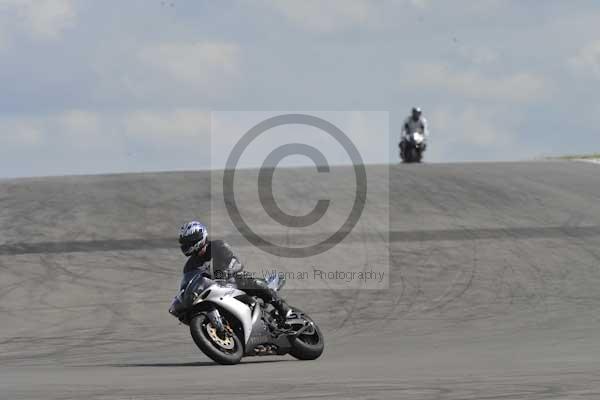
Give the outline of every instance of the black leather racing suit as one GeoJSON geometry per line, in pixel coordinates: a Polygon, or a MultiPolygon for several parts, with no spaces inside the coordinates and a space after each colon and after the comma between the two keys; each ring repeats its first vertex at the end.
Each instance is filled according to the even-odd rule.
{"type": "Polygon", "coordinates": [[[214,279],[224,279],[236,284],[238,288],[251,296],[255,296],[262,299],[265,303],[270,303],[276,308],[282,319],[287,315],[289,308],[285,302],[280,297],[276,291],[269,288],[266,281],[243,272],[243,266],[234,254],[230,246],[222,240],[208,240],[206,251],[202,254],[195,253],[188,258],[183,270],[184,277],[182,281],[182,288],[184,288],[192,277],[200,271],[209,278],[214,279]],[[212,272],[211,269],[211,260],[212,262],[212,272]]]}

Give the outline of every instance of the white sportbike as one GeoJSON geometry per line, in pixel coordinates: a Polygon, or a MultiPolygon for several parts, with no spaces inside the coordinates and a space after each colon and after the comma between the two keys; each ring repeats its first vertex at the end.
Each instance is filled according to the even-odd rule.
{"type": "MultiPolygon", "coordinates": [[[[312,319],[305,313],[295,308],[288,315],[285,323],[281,326],[277,322],[277,311],[270,305],[257,298],[250,296],[233,285],[221,280],[212,280],[198,273],[180,291],[173,300],[169,312],[183,323],[189,326],[192,338],[203,353],[219,364],[237,364],[245,356],[280,355],[290,354],[300,360],[313,360],[319,357],[325,348],[321,331],[312,319]]],[[[267,279],[267,283],[271,289],[280,291],[286,281],[274,274],[267,279]]]]}
{"type": "Polygon", "coordinates": [[[400,148],[400,156],[403,162],[408,163],[417,163],[421,162],[423,154],[426,148],[426,139],[423,133],[416,131],[409,134],[404,135],[402,141],[399,146],[400,148]]]}

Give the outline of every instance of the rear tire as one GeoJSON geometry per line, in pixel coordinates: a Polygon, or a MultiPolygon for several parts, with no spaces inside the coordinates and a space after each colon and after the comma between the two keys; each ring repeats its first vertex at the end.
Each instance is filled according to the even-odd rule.
{"type": "Polygon", "coordinates": [[[213,328],[206,314],[200,314],[192,318],[189,325],[191,335],[195,343],[202,352],[214,361],[223,365],[233,365],[239,363],[243,355],[243,349],[242,342],[234,328],[229,331],[227,339],[233,341],[233,346],[230,350],[221,346],[210,337],[209,330],[213,328]]]}
{"type": "Polygon", "coordinates": [[[321,356],[324,350],[324,341],[323,336],[318,326],[310,318],[305,315],[305,319],[313,323],[314,329],[314,333],[309,335],[302,334],[297,337],[292,344],[292,348],[289,353],[294,357],[300,360],[314,360],[321,356]]]}

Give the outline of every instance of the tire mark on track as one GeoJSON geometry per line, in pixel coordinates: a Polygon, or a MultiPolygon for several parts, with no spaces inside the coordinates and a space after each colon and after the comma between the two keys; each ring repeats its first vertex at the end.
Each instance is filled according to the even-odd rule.
{"type": "MultiPolygon", "coordinates": [[[[502,240],[556,238],[560,239],[566,236],[574,238],[582,238],[594,236],[600,236],[600,226],[549,226],[545,227],[517,227],[483,228],[472,229],[465,227],[458,229],[434,230],[389,231],[389,242],[467,241],[485,239],[502,240]]],[[[67,253],[78,253],[114,251],[177,249],[177,242],[172,238],[153,238],[143,239],[121,239],[77,241],[43,242],[35,243],[25,242],[0,245],[0,255],[46,254],[67,253]]],[[[352,242],[376,241],[381,240],[380,233],[364,233],[358,237],[350,235],[345,240],[352,242]]],[[[315,235],[291,235],[287,233],[282,235],[270,235],[265,238],[272,241],[283,238],[288,240],[292,237],[312,239],[315,235]]],[[[227,240],[233,245],[242,246],[246,245],[238,235],[230,235],[227,240]]]]}

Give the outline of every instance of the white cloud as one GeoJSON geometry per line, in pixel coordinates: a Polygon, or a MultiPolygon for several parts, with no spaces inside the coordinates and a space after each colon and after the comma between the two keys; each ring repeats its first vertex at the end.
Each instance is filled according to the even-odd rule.
{"type": "Polygon", "coordinates": [[[26,114],[7,116],[0,115],[0,176],[25,176],[59,175],[78,173],[96,173],[207,168],[210,164],[209,117],[207,111],[187,109],[172,110],[96,111],[72,109],[48,114],[26,114]]]}
{"type": "Polygon", "coordinates": [[[200,86],[209,86],[216,81],[223,79],[231,79],[238,75],[239,69],[239,48],[236,44],[221,42],[203,42],[191,43],[161,43],[144,47],[139,54],[140,60],[145,64],[155,68],[160,72],[168,74],[172,78],[182,83],[200,86]]]}
{"type": "Polygon", "coordinates": [[[430,0],[410,0],[410,3],[417,7],[421,8],[425,8],[429,6],[431,2],[430,0]]]}
{"type": "Polygon", "coordinates": [[[54,146],[65,146],[88,147],[98,144],[101,133],[100,125],[102,117],[96,113],[88,111],[72,109],[50,114],[33,114],[17,115],[0,118],[0,145],[12,146],[24,148],[50,143],[54,146]]]}
{"type": "Polygon", "coordinates": [[[338,123],[338,127],[345,133],[356,147],[362,158],[365,163],[388,163],[390,160],[390,155],[388,151],[388,146],[390,142],[389,121],[389,116],[388,112],[382,111],[368,111],[364,112],[354,111],[341,113],[341,117],[345,117],[345,121],[343,120],[338,123]]]}
{"type": "Polygon", "coordinates": [[[285,17],[296,25],[308,31],[327,33],[335,31],[363,25],[367,23],[374,18],[376,19],[378,15],[377,3],[370,0],[329,0],[325,1],[317,0],[305,0],[301,1],[291,0],[267,0],[266,4],[279,12],[285,17]]]}
{"type": "MultiPolygon", "coordinates": [[[[365,163],[387,163],[389,159],[389,114],[384,111],[326,111],[304,110],[285,111],[281,110],[272,112],[234,111],[217,111],[211,113],[211,145],[212,167],[218,169],[225,168],[228,155],[246,132],[258,124],[270,118],[283,115],[291,112],[312,115],[330,122],[340,129],[352,143],[365,163]]],[[[265,131],[251,142],[240,159],[239,167],[259,167],[271,151],[283,144],[300,143],[315,147],[320,150],[330,165],[347,165],[352,163],[348,150],[333,137],[320,129],[302,124],[286,124],[265,131]]],[[[313,167],[313,161],[303,156],[295,155],[285,159],[281,165],[299,165],[313,167]]]]}
{"type": "Polygon", "coordinates": [[[396,0],[390,1],[370,0],[262,0],[263,4],[279,13],[296,26],[308,32],[321,33],[329,33],[356,28],[366,28],[374,30],[405,28],[409,26],[415,27],[410,23],[424,18],[430,22],[442,17],[446,22],[458,18],[468,19],[471,15],[484,16],[494,15],[501,8],[507,5],[501,0],[491,0],[440,2],[435,2],[431,0],[396,0]]]}
{"type": "Polygon", "coordinates": [[[189,141],[196,140],[200,141],[209,137],[210,125],[210,116],[209,112],[203,110],[189,109],[179,109],[171,111],[158,111],[138,110],[127,114],[124,119],[125,133],[136,136],[142,139],[156,141],[166,141],[174,139],[184,139],[189,141]]]}
{"type": "Polygon", "coordinates": [[[79,147],[90,147],[96,145],[105,145],[115,138],[122,137],[135,138],[136,142],[151,146],[159,146],[170,143],[175,139],[184,139],[190,142],[196,139],[203,140],[209,137],[210,123],[210,117],[208,111],[189,109],[179,109],[171,111],[157,110],[136,110],[128,112],[112,112],[102,113],[84,110],[73,109],[46,115],[28,115],[5,117],[0,118],[0,145],[34,146],[45,142],[58,144],[60,139],[64,145],[79,147]]]}
{"type": "Polygon", "coordinates": [[[430,123],[433,129],[448,140],[473,146],[482,147],[493,148],[506,145],[512,142],[514,134],[498,123],[498,113],[496,110],[473,106],[469,106],[461,110],[452,110],[445,108],[434,110],[430,117],[430,123]]]}
{"type": "Polygon", "coordinates": [[[592,76],[596,78],[600,78],[600,40],[598,40],[589,44],[580,50],[578,54],[569,60],[569,63],[575,72],[580,72],[592,76]]]}
{"type": "Polygon", "coordinates": [[[498,54],[490,48],[473,46],[471,45],[460,45],[457,50],[458,54],[465,62],[480,65],[487,65],[495,63],[498,59],[498,54]]]}
{"type": "Polygon", "coordinates": [[[41,144],[43,140],[43,122],[38,118],[23,118],[11,116],[0,117],[0,147],[21,146],[35,146],[41,144]]]}
{"type": "Polygon", "coordinates": [[[102,128],[103,123],[106,123],[106,116],[91,111],[75,109],[70,109],[47,117],[47,127],[45,134],[53,137],[56,142],[58,138],[65,141],[69,146],[73,146],[79,148],[91,148],[105,144],[106,135],[102,128]]]}
{"type": "Polygon", "coordinates": [[[532,102],[546,97],[549,90],[548,85],[542,77],[529,73],[523,73],[502,77],[487,77],[476,71],[453,71],[447,65],[426,64],[412,66],[404,71],[401,83],[405,86],[411,87],[440,89],[472,99],[493,100],[502,100],[514,102],[532,102]]]}
{"type": "Polygon", "coordinates": [[[515,116],[512,110],[499,107],[491,107],[474,104],[468,104],[463,107],[457,106],[442,106],[433,110],[428,114],[431,130],[430,145],[426,159],[432,161],[464,161],[487,160],[512,160],[531,158],[532,150],[520,139],[518,126],[521,122],[521,117],[515,116]]]}
{"type": "Polygon", "coordinates": [[[66,131],[84,133],[97,132],[99,128],[99,117],[97,113],[83,110],[67,110],[57,117],[61,125],[66,131]]]}
{"type": "Polygon", "coordinates": [[[5,49],[9,47],[9,43],[10,43],[8,36],[1,26],[0,27],[0,51],[5,49]]]}
{"type": "Polygon", "coordinates": [[[0,0],[0,24],[6,26],[10,26],[12,30],[21,31],[26,33],[35,39],[46,40],[58,38],[70,25],[74,23],[76,16],[76,11],[72,0],[0,0]]]}
{"type": "Polygon", "coordinates": [[[127,108],[155,108],[158,103],[166,110],[175,107],[195,107],[231,97],[244,72],[241,66],[241,49],[236,43],[219,41],[190,42],[189,40],[168,42],[134,41],[126,37],[117,43],[102,44],[94,53],[90,63],[95,74],[94,85],[96,89],[95,96],[127,108]]]}

